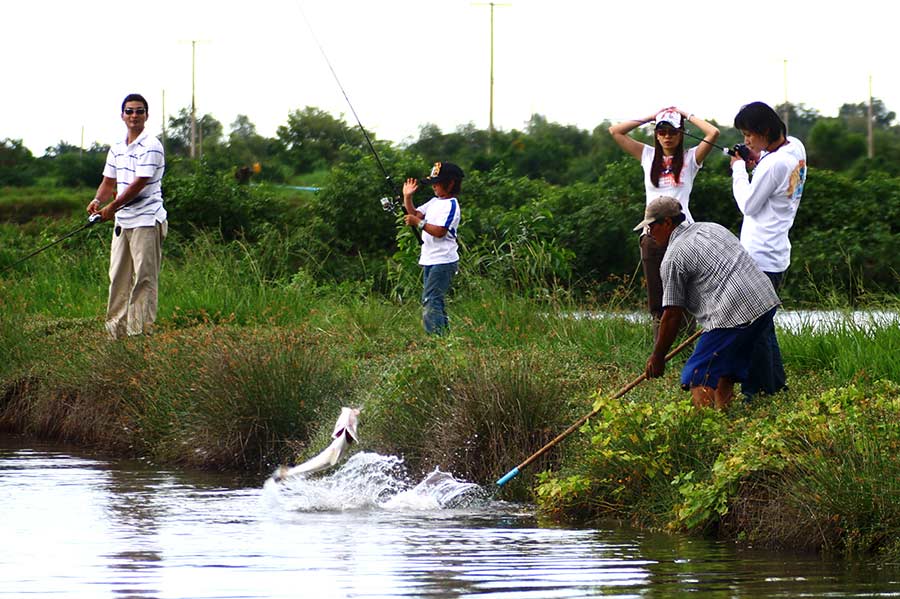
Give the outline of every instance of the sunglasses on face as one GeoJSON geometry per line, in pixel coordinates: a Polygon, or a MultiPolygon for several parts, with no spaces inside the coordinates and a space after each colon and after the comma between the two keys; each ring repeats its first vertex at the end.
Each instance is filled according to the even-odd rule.
{"type": "Polygon", "coordinates": [[[664,137],[673,137],[678,135],[681,131],[671,128],[661,128],[656,131],[657,135],[664,137]]]}
{"type": "Polygon", "coordinates": [[[137,114],[138,115],[142,115],[146,114],[146,110],[143,108],[125,108],[123,112],[127,115],[137,114]]]}

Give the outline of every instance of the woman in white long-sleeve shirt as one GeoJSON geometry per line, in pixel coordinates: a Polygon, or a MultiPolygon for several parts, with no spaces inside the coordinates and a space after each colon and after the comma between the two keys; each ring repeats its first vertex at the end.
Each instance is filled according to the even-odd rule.
{"type": "MultiPolygon", "coordinates": [[[[734,126],[742,132],[745,144],[751,152],[750,165],[753,170],[751,178],[747,170],[748,163],[739,156],[734,156],[731,162],[734,198],[744,217],[740,237],[741,243],[778,291],[790,262],[791,247],[789,236],[799,205],[807,175],[806,151],[799,139],[788,135],[785,124],[773,109],[762,102],[753,102],[742,107],[735,118],[734,126]]],[[[786,377],[773,325],[766,337],[766,344],[754,348],[754,359],[748,381],[741,386],[745,398],[751,398],[761,391],[771,394],[786,388],[786,377]]]]}
{"type": "Polygon", "coordinates": [[[741,232],[741,242],[764,272],[772,274],[783,274],[789,266],[791,245],[788,236],[798,209],[806,178],[806,151],[799,139],[786,135],[786,127],[773,109],[761,102],[754,102],[743,107],[735,119],[735,127],[743,133],[745,145],[758,155],[751,181],[747,169],[747,163],[738,156],[732,158],[733,195],[744,217],[741,232]]]}

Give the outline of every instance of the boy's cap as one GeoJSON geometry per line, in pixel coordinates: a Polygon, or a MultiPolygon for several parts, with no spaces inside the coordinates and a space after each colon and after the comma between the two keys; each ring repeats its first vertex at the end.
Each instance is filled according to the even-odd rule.
{"type": "Polygon", "coordinates": [[[429,177],[421,180],[423,184],[443,183],[453,179],[461,180],[464,176],[462,169],[456,164],[448,162],[436,162],[431,171],[429,177]]]}
{"type": "Polygon", "coordinates": [[[648,204],[645,210],[644,219],[632,230],[637,231],[642,230],[648,225],[654,222],[660,221],[668,217],[675,217],[682,214],[682,209],[680,204],[676,199],[666,196],[662,196],[655,199],[648,204]]]}

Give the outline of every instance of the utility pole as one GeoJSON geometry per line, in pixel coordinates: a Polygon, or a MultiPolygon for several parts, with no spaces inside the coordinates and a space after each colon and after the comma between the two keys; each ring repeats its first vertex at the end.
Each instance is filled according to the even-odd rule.
{"type": "Polygon", "coordinates": [[[509,4],[498,3],[492,2],[487,3],[474,3],[473,5],[490,7],[490,80],[489,103],[489,127],[488,152],[490,153],[491,149],[491,145],[494,135],[493,113],[494,107],[494,6],[512,6],[509,4]]]}
{"type": "Polygon", "coordinates": [[[166,147],[166,129],[165,94],[165,89],[163,89],[161,94],[162,98],[161,104],[162,126],[162,137],[161,141],[164,148],[166,147]]]}
{"type": "Polygon", "coordinates": [[[191,72],[191,110],[190,133],[190,151],[189,156],[193,159],[198,155],[197,146],[196,100],[195,86],[196,74],[196,47],[197,43],[202,43],[209,40],[190,40],[192,49],[191,72]]]}
{"type": "Polygon", "coordinates": [[[870,73],[869,78],[869,99],[867,111],[867,124],[868,146],[868,150],[867,154],[869,159],[874,159],[874,133],[873,128],[874,114],[872,90],[872,77],[870,73]]]}
{"type": "Polygon", "coordinates": [[[196,154],[196,113],[195,90],[195,62],[196,40],[191,40],[192,50],[192,66],[191,89],[191,114],[190,131],[191,135],[190,156],[191,159],[195,158],[196,154]]]}
{"type": "Polygon", "coordinates": [[[784,59],[783,63],[784,67],[784,106],[784,110],[783,119],[786,130],[788,127],[790,111],[790,105],[788,101],[787,82],[787,59],[784,59]]]}

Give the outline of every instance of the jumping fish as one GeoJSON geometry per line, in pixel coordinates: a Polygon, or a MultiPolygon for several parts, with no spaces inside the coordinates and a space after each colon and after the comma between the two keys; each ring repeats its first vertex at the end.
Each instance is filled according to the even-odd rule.
{"type": "Polygon", "coordinates": [[[272,478],[277,482],[302,474],[310,474],[335,466],[347,452],[352,443],[358,442],[357,430],[359,409],[343,407],[335,425],[332,435],[333,441],[326,449],[313,458],[301,464],[291,467],[285,465],[281,466],[273,473],[272,478]]]}

